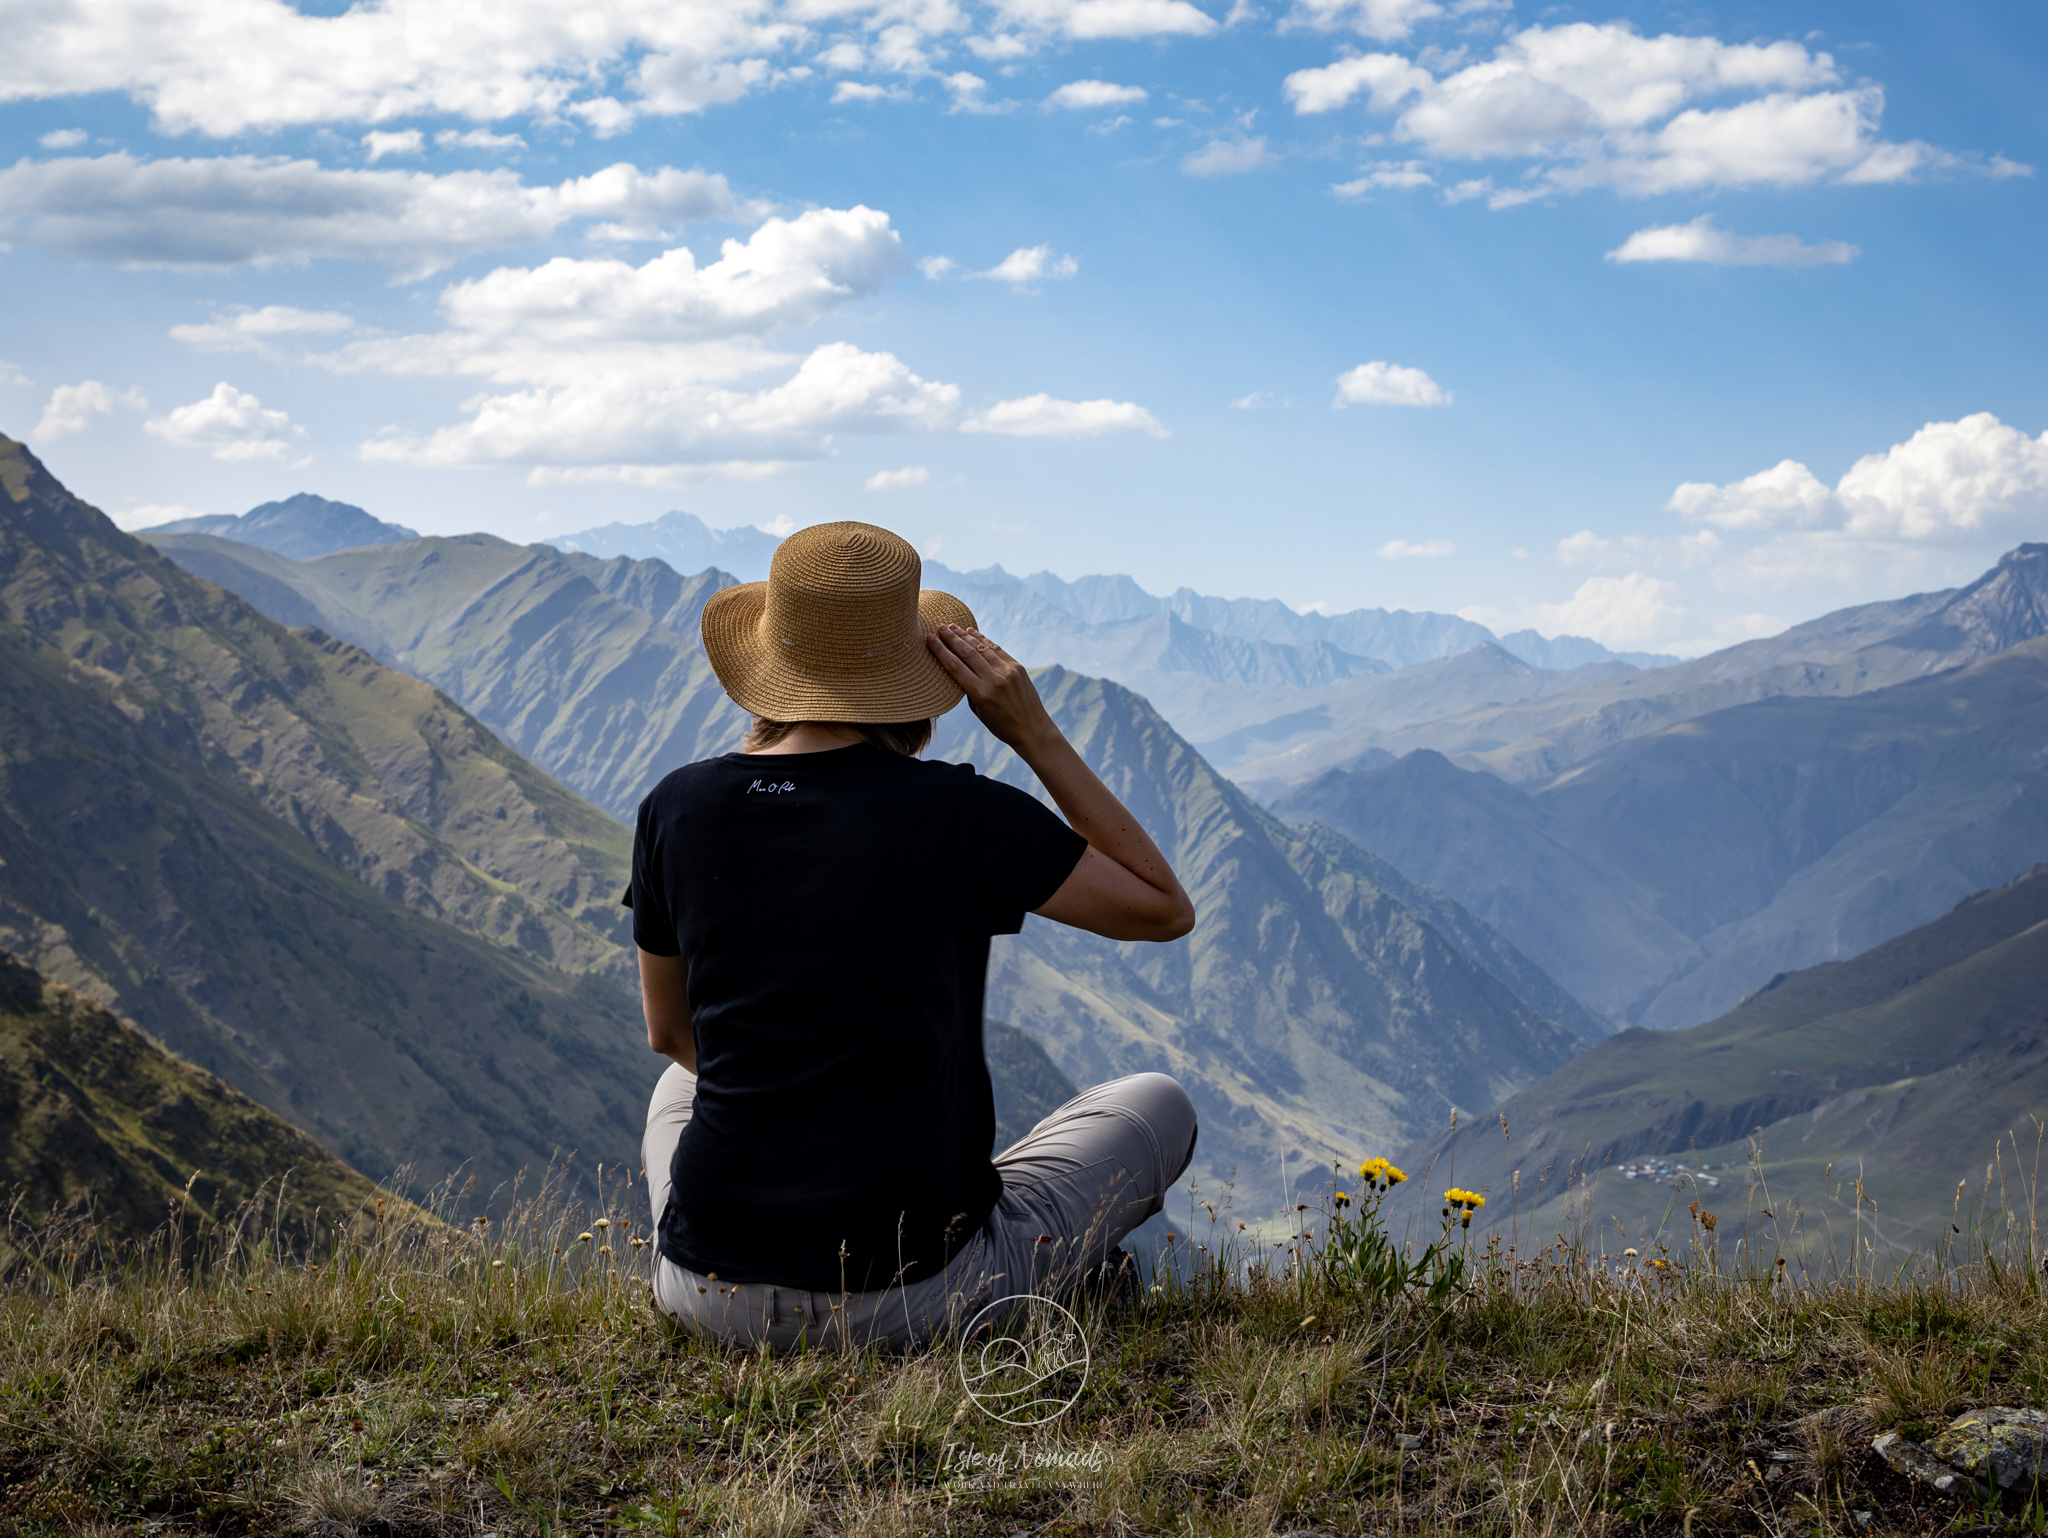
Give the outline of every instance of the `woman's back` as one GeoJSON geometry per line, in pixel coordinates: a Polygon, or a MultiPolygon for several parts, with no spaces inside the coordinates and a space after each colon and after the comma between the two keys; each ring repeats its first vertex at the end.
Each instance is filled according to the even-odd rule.
{"type": "Polygon", "coordinates": [[[640,808],[633,888],[635,941],[644,952],[683,957],[697,1050],[696,1108],[675,1156],[676,1196],[663,1216],[662,1250],[699,1274],[822,1290],[860,1290],[933,1275],[983,1222],[1002,1188],[990,1159],[995,1117],[980,1036],[989,937],[1014,931],[1071,873],[1087,844],[1037,800],[962,766],[926,762],[858,743],[828,752],[721,756],[671,773],[640,808]]]}

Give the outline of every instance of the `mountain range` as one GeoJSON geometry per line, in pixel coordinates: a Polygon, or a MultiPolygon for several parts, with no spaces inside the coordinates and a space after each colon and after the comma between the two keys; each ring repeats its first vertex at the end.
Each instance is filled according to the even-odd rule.
{"type": "Polygon", "coordinates": [[[1902,1246],[1933,1241],[1949,1227],[2027,1205],[2020,1191],[2000,1184],[2035,1170],[2048,1103],[2048,864],[1860,955],[1778,977],[1716,1020],[1674,1033],[1628,1029],[1500,1105],[1504,1124],[1486,1116],[1440,1132],[1403,1156],[1421,1194],[1403,1208],[1430,1226],[1435,1190],[1450,1180],[1488,1195],[1484,1226],[1515,1224],[1536,1244],[1586,1225],[1605,1233],[1610,1252],[1660,1231],[1686,1243],[1691,1199],[1716,1212],[1724,1241],[1745,1235],[1769,1263],[1777,1238],[1802,1228],[1806,1242],[1845,1261],[1855,1234],[1902,1246]]]}
{"type": "MultiPolygon", "coordinates": [[[[1039,674],[1056,717],[1177,862],[1205,911],[1194,937],[1175,947],[1117,947],[1037,923],[997,948],[987,1009],[1043,1042],[1060,1071],[1079,1084],[1142,1068],[1167,1068],[1185,1078],[1205,1111],[1207,1176],[1219,1181],[1240,1168],[1249,1195],[1278,1197],[1282,1166],[1402,1142],[1453,1104],[1483,1104],[1551,1069],[1604,1026],[1490,926],[1335,836],[1290,830],[1217,775],[1143,698],[1118,685],[1053,667],[1039,674]]],[[[626,819],[650,785],[676,763],[734,746],[746,722],[710,678],[694,628],[704,598],[730,578],[714,571],[682,579],[664,564],[513,545],[485,536],[417,540],[293,561],[202,535],[152,535],[166,554],[290,620],[345,637],[436,684],[551,773],[626,819]]],[[[933,751],[1037,787],[963,710],[946,718],[933,751]]]]}
{"type": "MultiPolygon", "coordinates": [[[[1850,955],[1931,919],[1972,892],[2007,881],[2048,853],[2048,636],[1955,668],[1845,697],[1778,697],[1707,714],[1625,742],[1539,786],[1517,786],[1425,751],[1363,772],[1333,770],[1279,800],[1281,815],[1326,822],[1482,915],[1592,1007],[1628,1023],[1677,1028],[1716,1016],[1776,973],[1850,955]]],[[[2048,547],[2031,547],[2030,566],[2048,573],[2048,547]]]]}

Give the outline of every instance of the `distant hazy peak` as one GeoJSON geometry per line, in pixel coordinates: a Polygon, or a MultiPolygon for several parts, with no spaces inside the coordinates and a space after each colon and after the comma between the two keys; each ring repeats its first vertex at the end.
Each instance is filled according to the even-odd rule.
{"type": "Polygon", "coordinates": [[[155,526],[148,532],[166,534],[206,534],[261,548],[295,559],[308,559],[340,550],[420,538],[416,530],[377,519],[360,507],[302,492],[285,499],[262,504],[239,516],[215,515],[186,518],[155,526]]]}
{"type": "Polygon", "coordinates": [[[659,559],[683,574],[693,574],[714,566],[744,582],[764,580],[779,538],[751,525],[716,530],[688,511],[675,510],[643,525],[616,522],[547,540],[562,551],[607,558],[659,559]]]}
{"type": "Polygon", "coordinates": [[[926,586],[1026,592],[1088,624],[1110,624],[1166,612],[1193,627],[1231,638],[1301,647],[1323,643],[1349,654],[1400,668],[1454,656],[1481,644],[1495,644],[1530,665],[1552,671],[1619,661],[1638,667],[1662,666],[1679,659],[1648,653],[1617,654],[1588,638],[1569,636],[1546,638],[1531,629],[1499,638],[1487,627],[1461,617],[1427,611],[1360,609],[1332,615],[1298,611],[1278,599],[1218,598],[1183,587],[1167,597],[1154,596],[1125,574],[1090,575],[1068,581],[1047,570],[1019,578],[998,565],[962,572],[934,561],[924,562],[926,586]]]}

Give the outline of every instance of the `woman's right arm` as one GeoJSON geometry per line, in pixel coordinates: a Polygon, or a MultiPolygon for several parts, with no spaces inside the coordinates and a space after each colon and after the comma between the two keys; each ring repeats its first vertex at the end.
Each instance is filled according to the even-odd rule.
{"type": "Polygon", "coordinates": [[[1036,774],[1072,827],[1090,843],[1073,872],[1037,913],[1052,920],[1118,940],[1171,941],[1189,933],[1195,922],[1195,909],[1161,851],[1130,812],[1087,765],[1052,720],[1025,668],[978,631],[946,626],[929,639],[935,656],[965,691],[971,708],[991,733],[1015,751],[1036,774]]]}
{"type": "Polygon", "coordinates": [[[687,965],[681,956],[661,956],[643,950],[638,951],[641,992],[650,1050],[671,1058],[693,1075],[697,1071],[695,1042],[687,989],[687,965]]]}

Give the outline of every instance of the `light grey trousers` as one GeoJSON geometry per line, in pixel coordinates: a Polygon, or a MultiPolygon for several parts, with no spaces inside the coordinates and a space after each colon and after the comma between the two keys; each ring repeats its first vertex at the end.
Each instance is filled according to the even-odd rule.
{"type": "MultiPolygon", "coordinates": [[[[688,1271],[656,1252],[653,1271],[654,1300],[666,1313],[694,1329],[747,1345],[766,1343],[773,1352],[809,1345],[915,1347],[945,1333],[994,1301],[1020,1294],[1055,1296],[1108,1257],[1130,1230],[1161,1209],[1167,1192],[1191,1162],[1197,1131],[1194,1108],[1178,1082],[1162,1073],[1142,1073],[1093,1087],[1055,1111],[994,1161],[1003,1179],[1003,1193],[982,1228],[940,1275],[870,1293],[815,1292],[757,1283],[728,1284],[688,1271]]],[[[692,1113],[697,1080],[679,1065],[671,1065],[657,1084],[650,1106],[642,1153],[656,1233],[670,1196],[673,1154],[692,1113]]]]}

